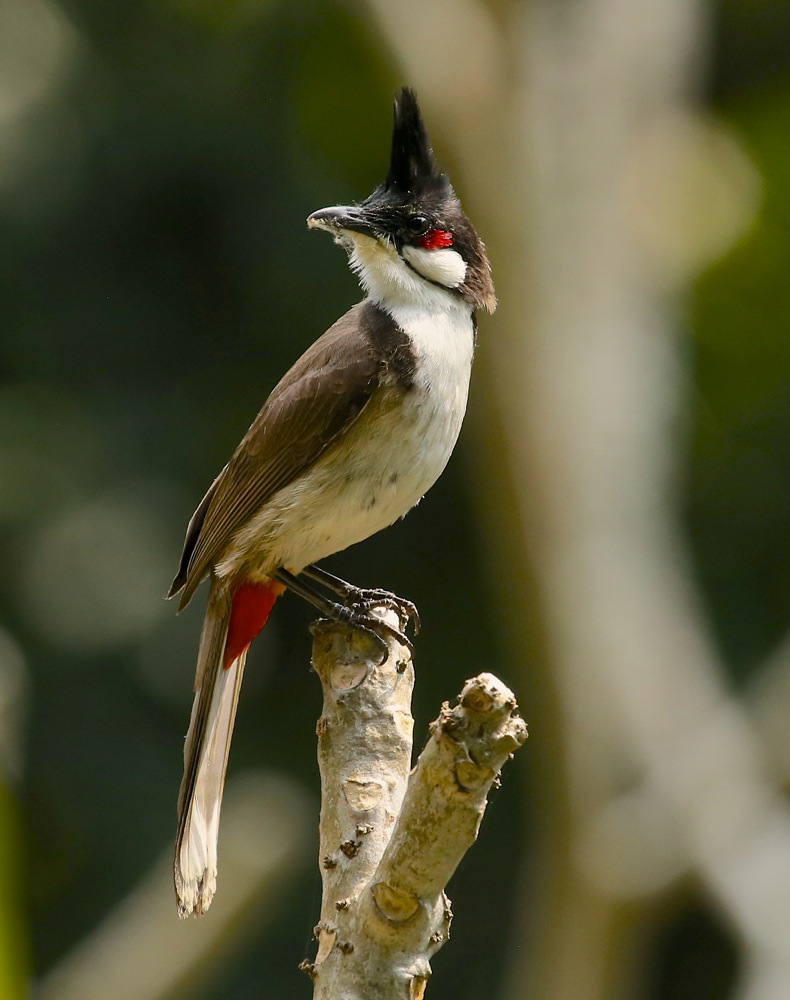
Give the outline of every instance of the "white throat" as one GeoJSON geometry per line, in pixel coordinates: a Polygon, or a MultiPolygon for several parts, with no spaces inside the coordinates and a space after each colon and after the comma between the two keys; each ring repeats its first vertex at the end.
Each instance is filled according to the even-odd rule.
{"type": "Polygon", "coordinates": [[[453,289],[460,285],[466,273],[466,264],[457,251],[446,249],[430,251],[407,248],[409,265],[399,255],[392,244],[386,245],[371,237],[356,233],[346,232],[343,241],[349,253],[349,263],[370,299],[392,313],[401,308],[418,309],[424,312],[471,315],[471,308],[453,289]]]}

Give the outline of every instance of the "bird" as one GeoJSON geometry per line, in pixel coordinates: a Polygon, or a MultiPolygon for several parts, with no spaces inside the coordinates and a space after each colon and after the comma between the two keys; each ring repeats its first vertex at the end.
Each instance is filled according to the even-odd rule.
{"type": "MultiPolygon", "coordinates": [[[[437,165],[415,92],[406,86],[395,94],[390,162],[386,177],[363,202],[319,210],[307,217],[308,228],[327,231],[344,250],[365,296],[311,345],[276,385],[229,461],[214,480],[189,522],[180,563],[168,597],[180,595],[179,612],[186,606],[203,580],[209,579],[207,608],[200,638],[192,713],[184,746],[184,772],[179,794],[174,876],[178,913],[184,918],[206,912],[216,891],[219,817],[231,738],[248,648],[266,622],[277,598],[287,589],[301,595],[329,616],[376,633],[403,634],[369,613],[370,604],[386,592],[358,590],[315,564],[392,524],[415,506],[444,470],[457,441],[465,412],[477,332],[476,311],[496,309],[496,300],[487,253],[447,177],[437,165]]],[[[393,598],[405,617],[414,616],[413,605],[393,598]]]]}

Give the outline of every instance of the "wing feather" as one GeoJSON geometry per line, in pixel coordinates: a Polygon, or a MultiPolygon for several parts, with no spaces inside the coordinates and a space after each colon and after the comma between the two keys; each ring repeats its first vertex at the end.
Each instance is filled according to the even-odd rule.
{"type": "Polygon", "coordinates": [[[190,521],[179,571],[170,595],[183,591],[178,609],[182,609],[238,530],[249,521],[274,493],[291,483],[308,467],[357,419],[380,382],[382,361],[366,331],[366,302],[353,307],[307,350],[277,385],[224,469],[214,482],[190,521]]]}

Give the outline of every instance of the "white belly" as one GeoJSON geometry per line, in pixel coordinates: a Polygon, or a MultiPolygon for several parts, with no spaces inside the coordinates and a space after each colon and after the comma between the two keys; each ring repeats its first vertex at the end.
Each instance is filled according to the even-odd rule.
{"type": "Polygon", "coordinates": [[[379,390],[355,423],[306,474],[273,496],[255,518],[237,536],[217,569],[222,576],[244,569],[245,575],[264,578],[280,565],[296,572],[379,531],[409,511],[435,482],[447,464],[458,437],[466,407],[473,348],[472,320],[468,312],[461,317],[446,315],[416,322],[408,316],[397,317],[412,338],[417,360],[415,384],[405,392],[394,386],[379,390]]]}

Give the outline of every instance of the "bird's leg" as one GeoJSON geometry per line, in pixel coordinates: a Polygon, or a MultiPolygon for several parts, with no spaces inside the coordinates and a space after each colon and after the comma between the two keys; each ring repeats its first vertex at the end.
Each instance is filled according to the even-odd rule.
{"type": "Polygon", "coordinates": [[[349,607],[366,609],[376,604],[381,604],[398,612],[405,626],[409,621],[413,622],[415,635],[420,633],[420,617],[416,606],[411,602],[383,589],[367,589],[354,586],[315,564],[311,564],[303,569],[302,575],[315,581],[342,598],[343,604],[349,607]]]}
{"type": "Polygon", "coordinates": [[[301,579],[283,568],[279,568],[272,574],[272,578],[280,583],[315,607],[326,617],[339,623],[348,625],[361,630],[372,636],[383,648],[383,657],[387,656],[387,648],[382,635],[390,636],[407,647],[413,655],[413,646],[408,637],[399,630],[371,614],[366,607],[345,604],[332,601],[306,580],[301,579]]]}

